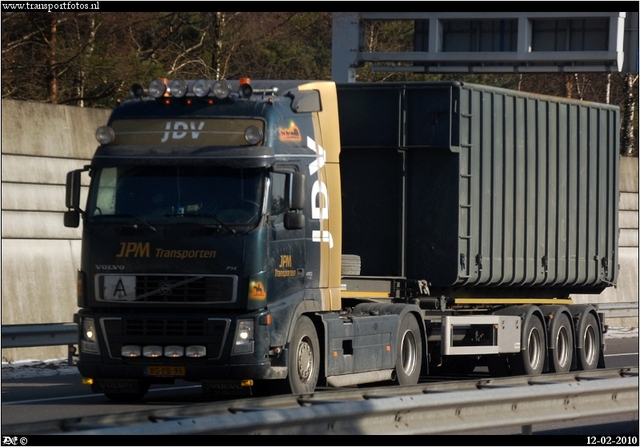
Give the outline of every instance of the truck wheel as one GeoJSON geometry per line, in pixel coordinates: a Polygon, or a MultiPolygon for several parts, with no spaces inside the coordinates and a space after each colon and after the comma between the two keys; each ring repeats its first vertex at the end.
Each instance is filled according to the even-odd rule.
{"type": "Polygon", "coordinates": [[[298,320],[294,329],[289,351],[289,362],[288,383],[292,393],[295,394],[310,393],[314,391],[319,377],[320,356],[319,343],[315,327],[308,317],[302,316],[298,320]]]}
{"type": "Polygon", "coordinates": [[[582,348],[577,350],[578,358],[578,369],[583,370],[591,370],[597,368],[600,350],[600,332],[595,317],[590,312],[589,314],[584,315],[579,324],[578,335],[582,348]]]}
{"type": "Polygon", "coordinates": [[[397,380],[399,385],[414,385],[418,383],[420,375],[422,359],[422,339],[419,326],[415,318],[412,314],[406,313],[403,318],[399,329],[397,353],[396,358],[396,370],[397,380]]]}
{"type": "Polygon", "coordinates": [[[570,321],[566,314],[562,313],[554,323],[550,339],[550,343],[549,350],[551,362],[551,371],[559,373],[567,372],[570,370],[573,358],[573,336],[570,321]]]}
{"type": "Polygon", "coordinates": [[[526,321],[522,340],[524,345],[520,353],[513,356],[510,362],[513,372],[517,375],[538,375],[542,372],[546,350],[543,325],[539,318],[534,315],[530,315],[526,321]]]}

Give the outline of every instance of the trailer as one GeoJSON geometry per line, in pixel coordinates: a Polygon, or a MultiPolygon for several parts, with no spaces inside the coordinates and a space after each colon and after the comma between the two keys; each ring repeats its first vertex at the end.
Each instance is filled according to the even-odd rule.
{"type": "Polygon", "coordinates": [[[119,104],[96,135],[100,144],[89,166],[68,173],[65,226],[83,228],[82,258],[78,276],[79,371],[93,390],[113,399],[141,399],[152,384],[182,379],[201,383],[205,393],[310,393],[319,385],[339,387],[381,382],[416,384],[422,376],[455,372],[464,375],[483,365],[494,375],[537,374],[604,367],[604,317],[593,304],[573,304],[570,294],[599,294],[617,279],[619,108],[458,82],[374,83],[337,84],[328,81],[156,81],[147,88],[134,84],[130,99],[119,104]],[[91,176],[85,205],[80,201],[85,170],[91,176]]]}

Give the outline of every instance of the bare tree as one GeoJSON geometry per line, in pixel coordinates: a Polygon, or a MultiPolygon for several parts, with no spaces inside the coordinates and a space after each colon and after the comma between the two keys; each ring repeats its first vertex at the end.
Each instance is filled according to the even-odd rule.
{"type": "Polygon", "coordinates": [[[622,120],[621,150],[621,154],[627,156],[638,156],[638,142],[636,137],[637,127],[635,126],[637,102],[638,102],[637,91],[638,73],[628,73],[624,75],[624,103],[622,111],[622,120]]]}

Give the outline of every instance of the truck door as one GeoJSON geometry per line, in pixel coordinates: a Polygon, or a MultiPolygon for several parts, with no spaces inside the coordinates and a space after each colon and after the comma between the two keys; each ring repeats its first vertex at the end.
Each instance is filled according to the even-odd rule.
{"type": "Polygon", "coordinates": [[[287,174],[280,172],[272,172],[270,179],[271,208],[270,213],[270,252],[273,277],[272,291],[276,292],[268,296],[281,298],[298,292],[304,288],[305,273],[305,229],[285,229],[285,214],[288,210],[287,174]]]}

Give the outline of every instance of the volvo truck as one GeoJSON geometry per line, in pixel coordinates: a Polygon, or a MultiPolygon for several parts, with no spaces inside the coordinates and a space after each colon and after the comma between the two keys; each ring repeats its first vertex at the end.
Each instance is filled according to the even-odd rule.
{"type": "Polygon", "coordinates": [[[91,389],[112,399],[140,399],[152,385],[184,380],[200,383],[205,392],[217,394],[312,393],[318,386],[340,387],[379,383],[415,384],[428,375],[469,373],[483,366],[493,375],[529,375],[604,367],[604,319],[596,304],[573,303],[572,294],[598,294],[617,282],[619,111],[617,107],[458,82],[357,83],[339,84],[329,81],[257,81],[244,78],[236,81],[154,79],[148,86],[132,85],[129,98],[118,103],[105,126],[95,131],[99,144],[89,165],[67,174],[65,226],[82,230],[81,264],[77,273],[79,344],[77,368],[91,389]]]}

